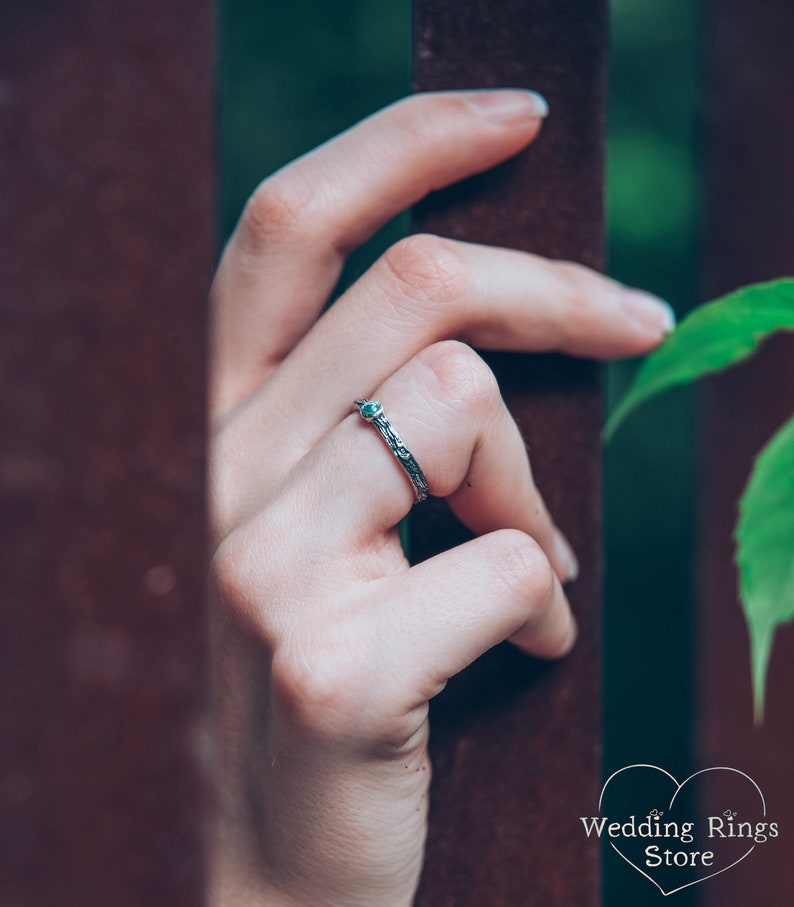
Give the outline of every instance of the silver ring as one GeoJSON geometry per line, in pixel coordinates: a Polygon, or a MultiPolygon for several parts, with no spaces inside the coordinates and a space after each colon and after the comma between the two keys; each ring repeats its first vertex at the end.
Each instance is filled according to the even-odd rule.
{"type": "Polygon", "coordinates": [[[406,473],[413,486],[417,502],[422,502],[427,498],[429,491],[428,481],[418,463],[386,417],[381,404],[376,401],[363,398],[354,401],[362,418],[373,425],[379,432],[406,473]]]}

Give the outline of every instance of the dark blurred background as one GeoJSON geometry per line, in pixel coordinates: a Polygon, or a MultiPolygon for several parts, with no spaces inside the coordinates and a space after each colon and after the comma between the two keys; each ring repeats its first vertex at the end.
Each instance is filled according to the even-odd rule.
{"type": "MultiPolygon", "coordinates": [[[[605,724],[604,777],[626,764],[647,762],[659,765],[682,779],[689,774],[691,759],[692,686],[691,577],[691,399],[679,391],[646,408],[623,427],[606,452],[605,724]]],[[[224,239],[230,232],[249,193],[264,176],[378,108],[408,93],[410,85],[410,3],[405,0],[350,0],[344,3],[304,0],[290,4],[270,4],[255,0],[223,0],[220,5],[221,212],[224,239]]],[[[698,230],[697,105],[699,70],[699,5],[692,0],[612,0],[608,176],[609,273],[622,281],[652,290],[669,301],[680,315],[695,303],[695,262],[698,230]]],[[[604,860],[604,903],[610,907],[651,902],[648,881],[614,859],[604,860]]],[[[353,280],[387,246],[407,230],[407,218],[399,218],[350,260],[343,283],[353,280]]],[[[610,364],[605,383],[608,407],[621,395],[636,363],[610,364]]],[[[677,894],[679,905],[691,903],[687,891],[677,894]]]]}

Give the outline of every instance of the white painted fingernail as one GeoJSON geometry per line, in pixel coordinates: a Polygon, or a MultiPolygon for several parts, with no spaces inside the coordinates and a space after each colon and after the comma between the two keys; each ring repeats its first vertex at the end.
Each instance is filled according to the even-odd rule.
{"type": "Polygon", "coordinates": [[[559,528],[555,527],[553,541],[553,553],[554,559],[562,568],[562,574],[559,578],[564,582],[572,582],[578,577],[579,571],[578,561],[570,544],[559,528]]]}
{"type": "Polygon", "coordinates": [[[676,323],[675,314],[671,306],[663,300],[649,293],[636,290],[627,290],[623,295],[622,301],[627,313],[644,327],[654,329],[666,335],[674,329],[676,323]]]}
{"type": "Polygon", "coordinates": [[[466,99],[469,105],[477,114],[490,121],[502,125],[516,125],[531,119],[543,119],[549,114],[549,108],[546,99],[539,93],[531,90],[517,89],[486,89],[467,93],[466,99]]]}

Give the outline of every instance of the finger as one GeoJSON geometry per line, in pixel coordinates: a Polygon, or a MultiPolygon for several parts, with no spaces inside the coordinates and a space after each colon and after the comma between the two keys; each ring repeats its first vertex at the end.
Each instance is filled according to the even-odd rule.
{"type": "MultiPolygon", "coordinates": [[[[562,580],[572,579],[577,569],[573,553],[554,524],[533,481],[524,442],[499,393],[493,373],[471,349],[457,342],[444,342],[428,347],[379,387],[376,393],[386,416],[423,469],[432,495],[446,497],[457,516],[476,533],[484,534],[500,528],[516,528],[532,536],[541,545],[562,580]]],[[[290,512],[311,514],[311,526],[320,547],[324,538],[332,538],[340,550],[368,552],[393,529],[414,503],[415,490],[401,465],[375,428],[355,413],[328,435],[297,465],[284,490],[291,497],[290,512]]]]}
{"type": "Polygon", "coordinates": [[[308,446],[342,417],[351,399],[365,395],[422,348],[442,338],[462,338],[481,348],[520,351],[560,351],[575,355],[607,358],[639,354],[657,345],[673,324],[667,304],[575,264],[550,261],[527,253],[463,243],[432,236],[415,235],[395,245],[322,318],[275,373],[262,393],[302,416],[300,429],[290,421],[289,430],[305,431],[304,441],[308,446]],[[329,377],[320,384],[315,380],[317,374],[329,377]]]}
{"type": "Polygon", "coordinates": [[[528,536],[517,531],[500,531],[481,537],[414,566],[406,572],[377,581],[377,602],[367,610],[380,636],[390,643],[379,647],[385,672],[391,673],[404,690],[407,681],[411,684],[407,692],[416,698],[403,704],[406,709],[416,707],[441,691],[446,681],[496,644],[509,638],[531,655],[552,659],[566,654],[575,642],[576,625],[562,588],[541,548],[528,536]]]}
{"type": "Polygon", "coordinates": [[[345,255],[391,218],[426,195],[430,191],[486,169],[517,153],[536,136],[547,107],[541,97],[525,90],[471,91],[418,94],[381,111],[265,180],[253,194],[224,253],[213,289],[214,327],[214,361],[213,398],[217,405],[228,405],[257,386],[270,368],[284,356],[314,321],[337,280],[345,255]]]}

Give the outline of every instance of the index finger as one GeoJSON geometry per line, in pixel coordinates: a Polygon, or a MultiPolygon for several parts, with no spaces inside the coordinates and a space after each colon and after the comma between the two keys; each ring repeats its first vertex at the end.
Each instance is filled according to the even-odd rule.
{"type": "Polygon", "coordinates": [[[514,89],[419,94],[401,101],[372,116],[274,174],[255,190],[223,255],[213,287],[213,363],[211,400],[214,410],[229,407],[256,388],[308,330],[320,312],[338,278],[346,255],[386,222],[433,190],[487,169],[517,153],[535,137],[547,110],[545,100],[534,92],[514,89]]]}

